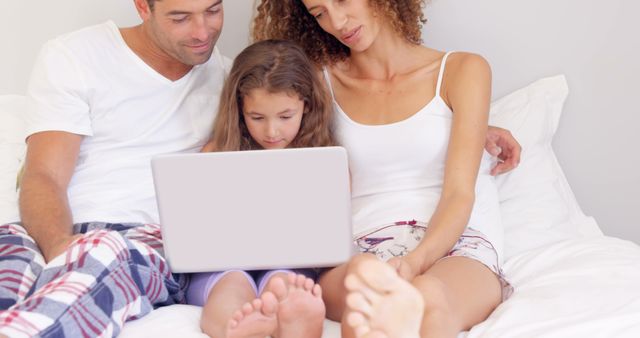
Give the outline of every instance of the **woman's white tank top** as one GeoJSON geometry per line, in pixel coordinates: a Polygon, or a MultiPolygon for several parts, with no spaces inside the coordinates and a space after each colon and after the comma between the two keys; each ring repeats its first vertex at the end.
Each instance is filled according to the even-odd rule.
{"type": "MultiPolygon", "coordinates": [[[[348,153],[352,184],[352,201],[353,229],[355,237],[367,233],[394,222],[413,220],[428,222],[435,210],[439,201],[443,183],[446,156],[452,121],[452,112],[440,95],[442,80],[449,52],[442,59],[434,98],[415,114],[402,121],[383,125],[364,125],[351,120],[336,101],[331,84],[330,76],[326,68],[323,72],[332,96],[336,115],[336,129],[338,140],[348,153]]],[[[484,152],[477,180],[475,202],[468,226],[484,233],[502,258],[503,229],[501,225],[498,198],[493,176],[489,174],[492,163],[490,155],[484,152]]]]}

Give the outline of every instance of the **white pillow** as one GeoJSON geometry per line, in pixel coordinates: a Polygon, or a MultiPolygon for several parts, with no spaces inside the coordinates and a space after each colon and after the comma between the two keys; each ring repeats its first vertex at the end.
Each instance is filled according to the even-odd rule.
{"type": "Polygon", "coordinates": [[[567,239],[602,234],[592,218],[585,216],[580,208],[552,149],[551,142],[556,131],[568,90],[566,79],[563,75],[541,79],[492,103],[490,119],[490,124],[510,130],[523,147],[520,166],[507,174],[499,175],[496,180],[500,199],[500,205],[505,237],[505,258],[507,259],[518,253],[567,239]]]}
{"type": "Polygon", "coordinates": [[[17,95],[2,95],[0,98],[0,224],[18,221],[19,217],[17,205],[17,200],[16,181],[17,173],[22,164],[26,147],[24,142],[25,136],[25,128],[23,115],[28,107],[26,97],[17,95]]]}

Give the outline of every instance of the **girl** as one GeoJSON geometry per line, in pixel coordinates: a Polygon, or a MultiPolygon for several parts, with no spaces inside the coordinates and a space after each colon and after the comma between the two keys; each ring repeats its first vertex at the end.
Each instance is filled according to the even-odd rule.
{"type": "MultiPolygon", "coordinates": [[[[328,95],[313,66],[301,48],[290,41],[265,40],[248,47],[236,57],[222,93],[211,139],[202,151],[233,151],[257,149],[275,149],[291,147],[311,147],[336,145],[330,126],[332,122],[332,109],[328,95]]],[[[321,337],[325,310],[321,297],[321,286],[314,284],[310,271],[301,271],[297,274],[286,270],[256,272],[234,271],[195,274],[187,292],[188,303],[204,306],[201,321],[202,330],[211,337],[263,337],[298,338],[303,331],[306,337],[321,337]]]]}
{"type": "Polygon", "coordinates": [[[421,45],[424,0],[262,0],[254,26],[254,38],[287,38],[300,43],[311,59],[324,68],[325,81],[332,94],[336,111],[336,130],[340,143],[348,150],[352,180],[352,203],[355,238],[362,252],[349,262],[322,275],[319,280],[330,320],[342,320],[343,337],[413,338],[418,337],[452,337],[485,319],[512,290],[500,270],[502,232],[499,216],[497,193],[492,181],[489,157],[482,152],[487,136],[491,81],[491,71],[486,61],[480,56],[467,53],[445,53],[421,45]]]}

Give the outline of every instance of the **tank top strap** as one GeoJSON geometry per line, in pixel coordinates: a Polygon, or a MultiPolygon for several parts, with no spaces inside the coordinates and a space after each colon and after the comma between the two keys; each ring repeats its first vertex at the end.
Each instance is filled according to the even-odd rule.
{"type": "Polygon", "coordinates": [[[335,101],[335,97],[331,82],[330,75],[326,66],[323,66],[323,75],[331,96],[332,100],[335,101]]]}
{"type": "Polygon", "coordinates": [[[437,96],[439,96],[441,92],[441,86],[445,69],[447,58],[448,58],[450,54],[454,53],[453,51],[449,51],[443,56],[440,67],[437,82],[436,90],[435,92],[437,96]]]}

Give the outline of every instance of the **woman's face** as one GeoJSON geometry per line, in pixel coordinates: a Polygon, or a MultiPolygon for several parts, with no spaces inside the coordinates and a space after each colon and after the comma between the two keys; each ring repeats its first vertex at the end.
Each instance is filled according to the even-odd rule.
{"type": "Polygon", "coordinates": [[[302,0],[310,14],[316,18],[316,20],[322,29],[333,36],[353,51],[364,51],[373,43],[380,29],[379,22],[373,12],[368,0],[302,0]]]}

